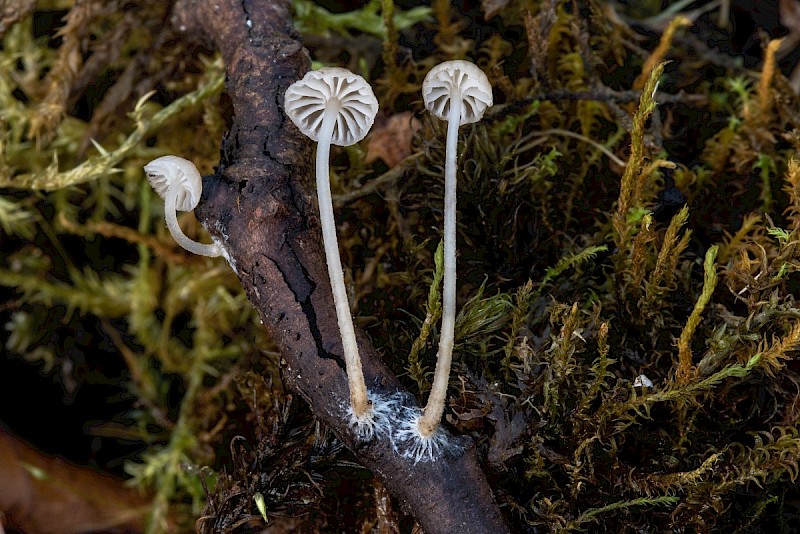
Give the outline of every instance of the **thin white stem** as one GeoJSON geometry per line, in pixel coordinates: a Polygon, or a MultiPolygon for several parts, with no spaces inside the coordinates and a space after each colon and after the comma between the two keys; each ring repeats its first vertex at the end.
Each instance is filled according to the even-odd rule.
{"type": "Polygon", "coordinates": [[[330,146],[338,108],[335,102],[329,102],[324,113],[316,155],[316,181],[324,246],[339,328],[342,339],[352,409],[355,420],[363,420],[370,412],[370,405],[357,345],[341,265],[331,196],[329,170],[329,160],[330,146]]]}
{"type": "Polygon", "coordinates": [[[186,236],[181,229],[178,223],[176,209],[179,186],[173,183],[168,187],[165,198],[165,208],[164,208],[166,223],[171,235],[178,244],[185,249],[195,254],[212,257],[216,257],[221,255],[221,249],[215,244],[203,244],[195,241],[186,236]]]}
{"type": "Polygon", "coordinates": [[[431,436],[436,430],[443,415],[449,379],[454,341],[454,331],[456,312],[456,200],[457,196],[456,163],[458,134],[462,105],[461,96],[459,90],[450,96],[450,104],[446,145],[444,231],[443,235],[444,247],[443,298],[442,324],[433,383],[429,398],[423,414],[419,421],[419,430],[423,437],[431,436]]]}

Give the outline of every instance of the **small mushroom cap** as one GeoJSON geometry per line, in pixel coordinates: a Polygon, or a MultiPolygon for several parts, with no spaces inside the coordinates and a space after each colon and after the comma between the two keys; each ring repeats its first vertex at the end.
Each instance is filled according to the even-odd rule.
{"type": "Polygon", "coordinates": [[[644,387],[653,388],[653,383],[646,375],[642,374],[635,378],[633,383],[633,387],[644,387]]]}
{"type": "Polygon", "coordinates": [[[301,132],[313,140],[318,142],[324,114],[327,105],[336,105],[337,100],[340,106],[333,132],[331,143],[340,146],[347,146],[357,143],[365,137],[372,125],[378,109],[378,103],[371,88],[364,78],[343,68],[333,67],[326,67],[315,71],[310,71],[300,80],[290,85],[285,94],[285,111],[301,132]]]}
{"type": "Polygon", "coordinates": [[[201,176],[195,165],[191,161],[175,156],[163,156],[152,161],[145,166],[144,170],[152,187],[162,198],[166,198],[166,193],[169,186],[175,181],[180,188],[177,197],[177,204],[175,209],[179,211],[191,211],[198,205],[202,190],[202,183],[201,176]]]}
{"type": "Polygon", "coordinates": [[[486,75],[474,64],[468,61],[460,60],[454,60],[442,63],[431,69],[424,79],[422,87],[423,100],[426,108],[437,117],[443,120],[448,120],[451,96],[458,90],[464,103],[461,114],[459,125],[477,122],[482,118],[485,110],[493,104],[492,87],[486,75]]]}

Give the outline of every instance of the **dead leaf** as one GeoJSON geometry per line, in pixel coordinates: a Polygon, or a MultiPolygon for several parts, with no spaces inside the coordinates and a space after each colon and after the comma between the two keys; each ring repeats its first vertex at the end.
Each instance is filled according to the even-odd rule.
{"type": "Polygon", "coordinates": [[[413,112],[408,111],[393,115],[382,123],[375,126],[370,134],[365,162],[369,164],[378,159],[383,160],[390,169],[396,166],[411,154],[411,142],[414,134],[421,126],[420,121],[415,118],[413,112]]]}
{"type": "Polygon", "coordinates": [[[134,533],[143,531],[146,516],[150,508],[150,500],[109,476],[90,469],[70,464],[60,458],[45,455],[12,436],[4,428],[0,428],[0,515],[5,524],[29,534],[75,534],[87,532],[119,532],[134,533]]]}
{"type": "Polygon", "coordinates": [[[400,530],[399,522],[396,511],[394,509],[391,496],[379,479],[374,478],[373,485],[376,506],[375,507],[376,524],[371,531],[379,534],[399,534],[400,530]]]}

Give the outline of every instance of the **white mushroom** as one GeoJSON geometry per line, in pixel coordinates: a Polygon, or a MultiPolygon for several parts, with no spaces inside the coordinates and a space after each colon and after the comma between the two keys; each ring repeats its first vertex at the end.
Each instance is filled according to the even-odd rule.
{"type": "Polygon", "coordinates": [[[653,388],[653,383],[646,375],[642,374],[635,378],[633,383],[633,387],[638,387],[653,388]]]}
{"type": "Polygon", "coordinates": [[[213,257],[222,255],[220,248],[215,244],[203,244],[195,241],[186,236],[179,227],[176,211],[192,211],[198,204],[202,191],[202,179],[196,167],[191,161],[175,156],[163,156],[152,161],[145,166],[144,170],[151,185],[154,189],[165,201],[165,218],[169,231],[177,243],[185,249],[196,254],[213,257]]]}
{"type": "Polygon", "coordinates": [[[342,339],[350,396],[351,423],[356,427],[357,434],[364,439],[372,438],[375,428],[375,413],[366,388],[343,277],[336,232],[329,180],[329,155],[331,143],[341,146],[349,146],[362,140],[371,127],[378,109],[378,103],[370,87],[362,77],[342,68],[329,67],[309,72],[301,79],[287,88],[285,95],[285,111],[301,132],[318,143],[316,158],[316,180],[324,247],[340,332],[342,339]]]}
{"type": "Polygon", "coordinates": [[[452,358],[456,309],[456,166],[458,131],[460,125],[476,122],[481,119],[485,110],[493,103],[492,88],[485,74],[473,63],[461,60],[443,62],[433,68],[423,81],[422,92],[426,108],[437,117],[448,122],[446,145],[444,230],[443,234],[444,250],[442,326],[433,383],[428,402],[418,423],[420,435],[427,439],[434,434],[440,423],[444,408],[452,358]]]}

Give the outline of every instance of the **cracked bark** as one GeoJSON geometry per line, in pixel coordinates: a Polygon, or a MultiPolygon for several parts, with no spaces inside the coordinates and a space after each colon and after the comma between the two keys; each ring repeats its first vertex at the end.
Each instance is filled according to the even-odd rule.
{"type": "MultiPolygon", "coordinates": [[[[227,67],[227,90],[234,107],[234,120],[222,143],[220,165],[213,176],[204,177],[202,199],[195,213],[214,236],[223,241],[248,297],[260,315],[264,326],[281,349],[287,383],[307,401],[316,415],[344,441],[363,465],[379,477],[405,510],[413,515],[427,533],[502,533],[508,531],[478,462],[472,439],[462,436],[456,438],[464,451],[433,462],[415,464],[395,453],[386,438],[359,445],[346,422],[344,408],[349,397],[340,337],[321,241],[321,232],[313,185],[313,145],[287,119],[282,111],[283,91],[309,69],[310,60],[292,27],[288,1],[266,0],[177,1],[172,22],[190,40],[220,50],[227,67]]],[[[390,394],[405,389],[385,365],[363,333],[355,329],[368,388],[378,393],[390,394]]]]}

